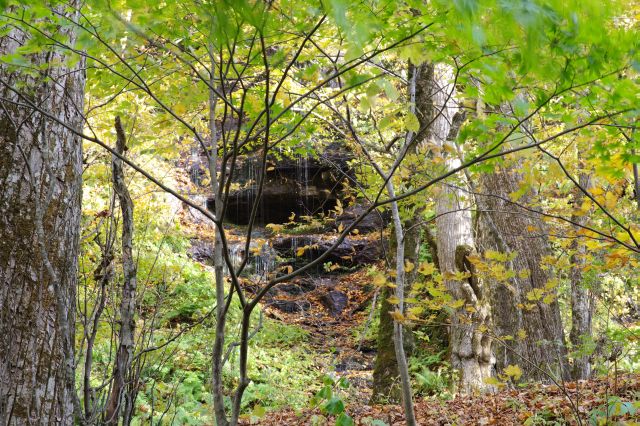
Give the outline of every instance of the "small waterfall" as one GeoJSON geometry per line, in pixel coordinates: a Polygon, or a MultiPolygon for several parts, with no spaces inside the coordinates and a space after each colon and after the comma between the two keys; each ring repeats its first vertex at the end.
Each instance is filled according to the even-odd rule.
{"type": "Polygon", "coordinates": [[[309,160],[308,155],[296,154],[296,180],[299,185],[299,192],[298,196],[301,214],[306,215],[310,214],[311,210],[309,207],[309,195],[308,197],[309,189],[309,160]]]}
{"type": "MultiPolygon", "coordinates": [[[[246,266],[243,270],[242,276],[251,277],[265,277],[275,269],[276,261],[276,254],[269,242],[261,242],[253,241],[250,245],[250,250],[246,266]]],[[[234,269],[237,269],[243,260],[245,253],[245,243],[234,243],[229,245],[229,256],[234,269]]],[[[228,273],[228,270],[225,266],[225,272],[228,273]]]]}
{"type": "Polygon", "coordinates": [[[311,210],[309,207],[309,201],[308,197],[309,189],[309,171],[308,158],[306,155],[303,160],[304,180],[304,205],[306,210],[305,213],[307,214],[311,214],[311,210]]]}

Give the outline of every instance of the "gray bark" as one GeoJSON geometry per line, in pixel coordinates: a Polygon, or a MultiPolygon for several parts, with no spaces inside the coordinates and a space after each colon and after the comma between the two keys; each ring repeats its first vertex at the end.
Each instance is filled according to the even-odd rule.
{"type": "MultiPolygon", "coordinates": [[[[439,268],[445,279],[445,285],[455,300],[463,300],[465,304],[462,308],[455,309],[452,315],[449,335],[451,366],[460,371],[460,385],[462,390],[467,392],[486,389],[485,379],[491,376],[494,361],[491,351],[491,338],[486,332],[491,326],[491,316],[482,281],[476,276],[467,259],[474,251],[475,246],[469,200],[462,189],[450,180],[440,185],[436,205],[437,255],[439,268]],[[470,276],[467,280],[457,281],[446,277],[457,272],[469,272],[470,276]]],[[[456,116],[457,109],[453,100],[453,87],[449,81],[452,77],[451,71],[443,66],[437,66],[433,76],[432,87],[435,109],[443,111],[434,121],[432,136],[436,144],[441,146],[456,139],[461,121],[461,115],[456,116]]],[[[460,158],[450,157],[446,159],[446,168],[451,169],[460,165],[460,158]]]]}
{"type": "MultiPolygon", "coordinates": [[[[133,217],[133,203],[126,185],[122,161],[118,156],[113,156],[112,163],[112,176],[115,193],[117,194],[122,214],[122,246],[123,282],[120,309],[120,326],[116,356],[113,374],[113,381],[105,415],[106,424],[118,425],[119,414],[124,401],[126,381],[130,373],[135,341],[135,319],[136,303],[137,269],[133,253],[133,234],[134,230],[133,217]]],[[[115,126],[117,137],[116,152],[124,156],[126,137],[119,117],[115,118],[115,126]]]]}
{"type": "MultiPolygon", "coordinates": [[[[403,323],[395,320],[393,324],[394,334],[393,340],[401,386],[402,400],[405,412],[405,422],[407,426],[413,426],[417,424],[414,411],[411,386],[406,355],[404,347],[403,330],[403,323]]],[[[398,309],[401,315],[404,311],[405,261],[404,233],[398,207],[398,203],[394,201],[391,205],[395,233],[397,241],[396,250],[396,285],[395,294],[398,299],[398,309]]],[[[387,181],[387,191],[390,198],[395,198],[395,192],[391,180],[387,181]]]]}
{"type": "MultiPolygon", "coordinates": [[[[402,397],[400,389],[400,376],[396,359],[395,347],[393,343],[394,333],[394,322],[389,312],[393,306],[386,300],[391,294],[386,287],[382,294],[382,300],[380,308],[380,318],[378,331],[377,352],[373,375],[373,385],[372,402],[399,401],[402,397]]],[[[416,212],[411,220],[407,220],[402,224],[404,231],[404,258],[413,264],[417,265],[420,248],[421,233],[420,218],[420,212],[416,212]]],[[[410,83],[409,89],[410,101],[414,106],[413,112],[419,109],[418,102],[430,102],[430,96],[423,97],[421,92],[422,86],[417,85],[417,77],[430,69],[427,65],[415,66],[411,63],[409,67],[410,83]]],[[[413,334],[411,328],[405,327],[403,332],[404,350],[409,356],[413,350],[414,344],[413,334]]],[[[414,270],[405,274],[404,284],[405,292],[410,292],[417,273],[417,267],[414,270]]],[[[415,153],[417,142],[413,142],[408,149],[410,153],[415,153]]],[[[430,117],[420,121],[422,127],[426,125],[430,117]]],[[[407,143],[413,136],[413,132],[408,132],[407,143]]],[[[394,246],[397,246],[397,238],[393,238],[394,246]]]]}
{"type": "MultiPolygon", "coordinates": [[[[227,307],[225,301],[224,266],[223,248],[220,230],[216,224],[216,231],[214,245],[214,267],[216,302],[216,322],[214,342],[212,353],[212,387],[214,411],[217,426],[225,426],[229,424],[225,409],[224,400],[223,373],[226,317],[227,307]]],[[[209,90],[209,126],[210,136],[209,159],[209,171],[211,179],[211,189],[215,197],[215,217],[220,218],[224,206],[221,194],[218,173],[218,145],[217,128],[215,120],[215,111],[217,98],[213,90],[209,90]]],[[[214,60],[211,55],[210,83],[212,87],[215,83],[214,76],[214,60]]]]}
{"type": "MultiPolygon", "coordinates": [[[[72,424],[74,411],[79,409],[74,383],[74,353],[73,349],[80,220],[82,157],[82,143],[66,126],[81,131],[84,85],[83,61],[71,69],[64,65],[47,67],[37,75],[28,76],[5,65],[0,65],[0,76],[3,81],[0,88],[0,158],[0,297],[0,424],[72,424]],[[13,102],[25,104],[24,99],[8,87],[19,88],[29,99],[65,124],[61,125],[13,102]]],[[[10,54],[27,41],[28,36],[17,28],[0,38],[0,56],[10,54]]],[[[63,54],[44,49],[40,53],[28,56],[35,66],[56,63],[64,64],[63,54]]],[[[68,35],[73,45],[75,33],[69,28],[58,30],[68,35]]],[[[68,6],[77,7],[80,3],[72,0],[68,6]]]]}
{"type": "MultiPolygon", "coordinates": [[[[477,197],[479,205],[483,211],[481,223],[486,232],[481,232],[481,248],[518,253],[508,266],[517,273],[524,272],[510,280],[508,284],[494,283],[491,287],[491,302],[495,335],[500,336],[513,336],[512,340],[501,340],[494,345],[498,371],[509,365],[520,365],[526,379],[549,380],[548,374],[558,377],[568,378],[565,341],[558,303],[554,300],[549,303],[528,300],[526,295],[534,289],[544,289],[552,276],[550,272],[544,269],[543,258],[549,254],[548,240],[544,230],[544,223],[510,202],[510,194],[518,190],[521,177],[517,171],[517,164],[507,168],[498,167],[491,173],[482,174],[479,191],[486,195],[477,197]],[[526,338],[516,338],[521,330],[526,334],[526,338]]],[[[530,202],[530,195],[526,195],[517,201],[525,205],[530,202]]],[[[549,289],[545,294],[555,295],[555,289],[549,289]]]]}
{"type": "MultiPolygon", "coordinates": [[[[583,272],[585,264],[586,247],[581,243],[579,238],[575,237],[571,245],[572,254],[570,263],[571,303],[572,325],[569,338],[574,351],[579,351],[584,347],[585,339],[592,338],[592,320],[595,307],[595,300],[593,291],[585,285],[583,272]]],[[[579,354],[573,358],[572,375],[573,380],[589,379],[591,373],[590,355],[586,354],[579,354]]],[[[574,231],[580,231],[580,225],[586,224],[588,215],[573,215],[572,220],[575,224],[574,231]]],[[[574,188],[574,206],[577,210],[582,203],[585,196],[579,188],[574,188]]],[[[588,189],[590,180],[587,174],[580,174],[579,183],[582,188],[588,189]]]]}

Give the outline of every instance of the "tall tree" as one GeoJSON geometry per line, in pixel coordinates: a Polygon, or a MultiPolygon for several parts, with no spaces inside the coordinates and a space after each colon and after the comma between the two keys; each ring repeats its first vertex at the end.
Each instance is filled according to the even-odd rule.
{"type": "MultiPolygon", "coordinates": [[[[475,271],[468,257],[475,255],[475,245],[469,196],[453,181],[447,181],[440,185],[436,203],[437,256],[439,268],[449,292],[456,301],[461,301],[463,305],[453,308],[449,336],[451,365],[460,372],[460,384],[462,389],[466,391],[480,390],[486,388],[485,380],[491,376],[494,359],[491,352],[491,337],[486,333],[492,320],[487,301],[487,292],[481,279],[475,271]],[[465,276],[453,277],[457,274],[465,274],[465,276]]],[[[444,65],[437,65],[428,83],[432,89],[434,107],[437,111],[433,126],[432,136],[436,145],[443,148],[448,144],[452,144],[456,138],[464,117],[457,107],[454,97],[455,88],[451,69],[444,65]]],[[[446,158],[445,166],[449,170],[457,167],[462,163],[456,154],[446,158]]]]}
{"type": "Polygon", "coordinates": [[[567,377],[566,348],[559,308],[555,297],[556,290],[552,275],[544,266],[544,257],[550,253],[549,242],[541,219],[527,213],[520,205],[528,205],[532,194],[526,195],[519,199],[517,204],[511,201],[510,194],[516,193],[520,187],[521,176],[516,162],[510,165],[498,167],[491,173],[482,174],[481,180],[481,192],[486,195],[479,197],[483,214],[481,219],[488,231],[481,233],[481,246],[485,248],[513,254],[509,267],[515,272],[508,284],[500,283],[491,286],[491,300],[495,334],[499,337],[509,336],[507,340],[500,339],[494,346],[498,369],[513,365],[520,365],[526,378],[548,380],[548,373],[558,377],[567,377]]]}
{"type": "MultiPolygon", "coordinates": [[[[64,53],[44,45],[26,46],[33,42],[32,35],[5,20],[5,33],[0,39],[0,184],[0,322],[0,424],[72,424],[75,401],[74,372],[74,321],[77,259],[79,242],[82,159],[81,141],[71,129],[81,130],[83,122],[84,71],[82,60],[70,66],[64,53]],[[10,62],[22,50],[35,53],[21,56],[21,63],[10,62]],[[37,113],[29,105],[37,106],[47,114],[37,113]]],[[[53,9],[54,15],[76,19],[80,2],[74,0],[53,9]]],[[[49,30],[73,44],[76,36],[73,29],[50,23],[49,30]]]]}
{"type": "MultiPolygon", "coordinates": [[[[380,317],[377,338],[377,351],[373,374],[373,384],[372,401],[400,401],[399,386],[400,377],[393,342],[394,322],[390,312],[393,306],[387,299],[392,295],[388,287],[384,287],[381,293],[380,317]]],[[[403,220],[404,238],[404,257],[407,262],[416,266],[418,262],[421,240],[421,211],[416,211],[411,218],[403,220]]],[[[418,77],[422,74],[430,72],[431,68],[426,63],[418,66],[409,63],[409,83],[408,92],[412,113],[415,113],[418,99],[423,103],[431,102],[431,93],[424,93],[424,85],[416,85],[418,77]]],[[[405,349],[410,356],[413,349],[414,343],[412,330],[406,326],[403,335],[405,349]]],[[[410,293],[412,285],[416,278],[418,268],[414,268],[405,272],[405,293],[410,293]]],[[[421,116],[419,119],[420,127],[425,130],[421,134],[426,134],[432,117],[421,116]]],[[[408,153],[415,153],[417,145],[421,142],[417,136],[415,140],[411,141],[407,149],[408,153]]],[[[407,135],[407,142],[415,137],[415,132],[409,131],[407,135]]],[[[392,234],[393,247],[398,246],[392,234]]]]}
{"type": "MultiPolygon", "coordinates": [[[[586,285],[584,271],[586,264],[585,258],[586,248],[582,241],[576,237],[572,243],[571,248],[573,252],[570,259],[571,268],[569,272],[571,289],[571,324],[570,339],[573,349],[576,353],[573,360],[572,373],[572,378],[576,380],[588,379],[591,374],[591,366],[589,354],[584,353],[585,345],[592,336],[592,321],[595,308],[595,299],[593,290],[586,285]]],[[[575,231],[579,232],[581,227],[587,223],[587,214],[574,215],[572,219],[575,231]]],[[[574,191],[574,205],[579,207],[584,200],[584,194],[576,187],[574,191]]],[[[581,173],[579,177],[579,183],[582,188],[589,188],[590,177],[585,173],[581,173]]]]}
{"type": "MultiPolygon", "coordinates": [[[[125,400],[125,389],[126,381],[129,376],[135,343],[135,320],[137,276],[137,268],[133,253],[133,235],[134,231],[133,218],[134,205],[125,182],[125,177],[121,158],[114,155],[112,162],[112,175],[114,190],[118,197],[122,214],[122,261],[124,274],[120,305],[120,328],[118,336],[118,344],[113,374],[113,381],[105,415],[106,423],[117,425],[123,404],[131,405],[135,401],[125,400]]],[[[115,128],[117,137],[116,146],[116,152],[120,155],[124,155],[126,146],[126,138],[119,115],[115,120],[115,128]]]]}

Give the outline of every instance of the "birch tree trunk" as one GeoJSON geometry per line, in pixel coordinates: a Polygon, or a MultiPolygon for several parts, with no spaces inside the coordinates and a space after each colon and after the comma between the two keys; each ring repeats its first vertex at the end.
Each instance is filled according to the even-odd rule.
{"type": "MultiPolygon", "coordinates": [[[[451,365],[460,372],[460,384],[463,391],[468,392],[486,389],[485,379],[491,376],[494,361],[491,352],[491,337],[485,333],[490,328],[491,322],[490,311],[485,298],[487,293],[481,280],[476,275],[467,257],[473,254],[475,249],[470,203],[464,191],[449,180],[439,186],[436,204],[437,255],[440,271],[445,279],[445,285],[454,299],[464,301],[464,306],[455,310],[451,317],[451,324],[449,333],[451,365]],[[466,272],[470,275],[467,280],[459,281],[451,279],[452,275],[458,272],[466,272]]],[[[443,146],[447,141],[453,142],[457,136],[462,116],[456,114],[456,107],[453,99],[454,89],[449,81],[453,78],[451,70],[443,66],[436,66],[433,76],[433,91],[434,107],[439,114],[434,120],[432,136],[436,144],[443,146]]],[[[456,157],[448,157],[445,164],[449,170],[460,165],[460,159],[456,157]]]]}
{"type": "MultiPolygon", "coordinates": [[[[493,172],[482,175],[480,189],[483,196],[477,197],[483,213],[482,217],[483,227],[490,231],[481,233],[481,246],[486,249],[518,253],[508,266],[517,273],[507,284],[499,283],[491,286],[491,300],[495,335],[512,337],[507,340],[502,340],[494,345],[498,370],[510,365],[519,365],[527,379],[548,380],[547,374],[568,378],[565,342],[559,308],[552,285],[550,272],[544,269],[544,258],[549,252],[548,242],[542,221],[510,202],[510,194],[518,191],[521,178],[516,164],[508,167],[497,167],[493,172]],[[535,293],[534,289],[550,296],[545,300],[530,300],[526,296],[535,293]]],[[[530,202],[530,195],[526,195],[517,202],[525,205],[530,202]]]]}
{"type": "MultiPolygon", "coordinates": [[[[0,425],[43,424],[73,424],[74,409],[78,408],[74,383],[74,329],[81,202],[82,143],[67,127],[81,131],[84,84],[83,60],[70,69],[64,65],[46,67],[45,64],[65,64],[62,53],[44,49],[41,53],[30,55],[28,59],[37,67],[44,66],[38,75],[27,76],[3,63],[0,67],[0,172],[0,425]],[[31,108],[19,106],[13,102],[36,105],[64,124],[48,119],[31,108]],[[15,88],[28,95],[22,97],[10,88],[15,88]]],[[[9,34],[0,38],[0,56],[13,53],[28,40],[28,35],[13,28],[9,34]]],[[[79,2],[71,1],[57,12],[79,18],[66,7],[79,7],[79,2]]],[[[76,37],[72,29],[58,29],[69,37],[72,45],[76,37]]]]}

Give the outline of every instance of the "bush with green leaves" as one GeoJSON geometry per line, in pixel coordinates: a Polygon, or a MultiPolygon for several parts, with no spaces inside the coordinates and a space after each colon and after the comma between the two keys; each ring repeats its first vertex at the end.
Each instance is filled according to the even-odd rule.
{"type": "MultiPolygon", "coordinates": [[[[352,426],[355,424],[352,418],[346,413],[344,400],[345,392],[350,386],[348,380],[344,377],[338,379],[332,375],[325,375],[322,380],[324,385],[310,401],[312,407],[319,407],[322,414],[326,416],[330,416],[335,418],[335,426],[352,426]]],[[[322,416],[315,415],[312,420],[313,424],[319,424],[325,420],[322,416]]]]}

